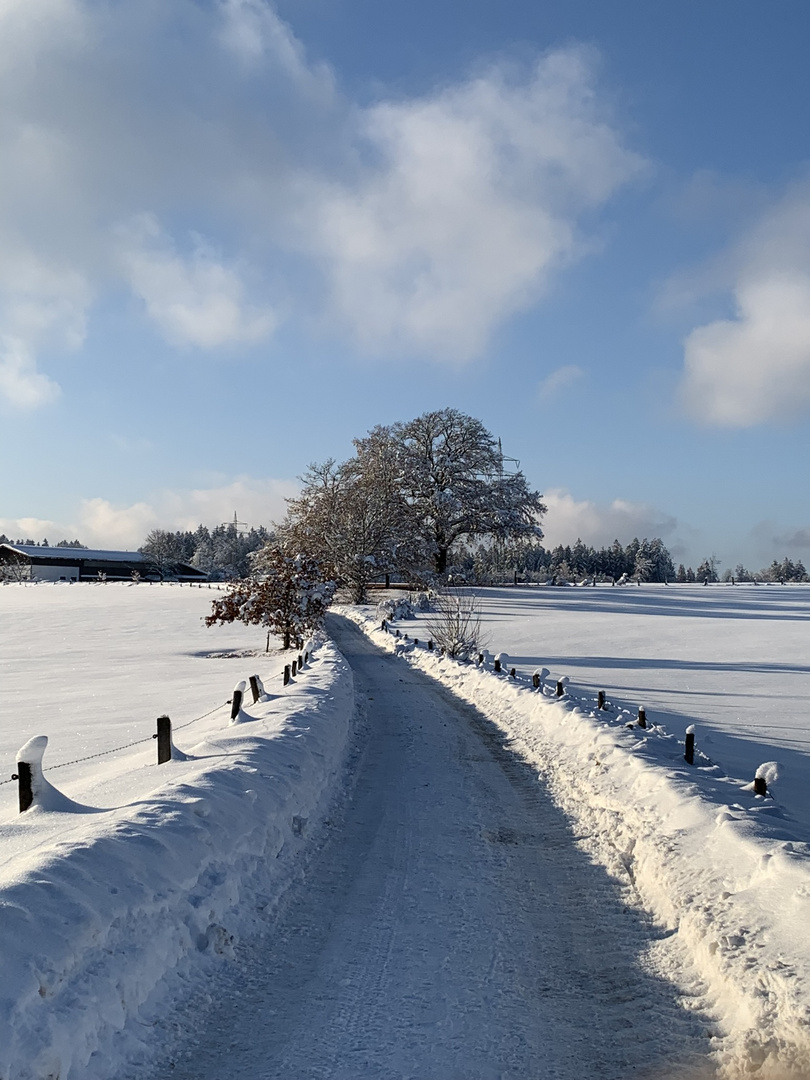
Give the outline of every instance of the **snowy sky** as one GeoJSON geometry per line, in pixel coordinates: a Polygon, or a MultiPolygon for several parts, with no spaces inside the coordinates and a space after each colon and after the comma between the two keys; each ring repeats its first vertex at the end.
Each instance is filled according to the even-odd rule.
{"type": "Polygon", "coordinates": [[[136,546],[150,528],[214,525],[233,516],[256,526],[278,517],[308,462],[351,453],[351,440],[374,426],[449,405],[481,418],[547,498],[549,543],[661,535],[679,559],[695,562],[713,551],[726,567],[741,559],[755,568],[784,553],[810,559],[810,504],[799,466],[806,452],[810,411],[810,66],[806,61],[810,9],[800,0],[721,0],[660,5],[643,0],[409,0],[138,0],[0,0],[0,504],[0,531],[41,540],[77,536],[89,545],[136,546]]]}

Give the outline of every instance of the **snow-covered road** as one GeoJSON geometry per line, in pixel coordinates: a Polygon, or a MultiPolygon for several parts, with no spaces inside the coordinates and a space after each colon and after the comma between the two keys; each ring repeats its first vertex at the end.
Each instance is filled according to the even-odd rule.
{"type": "Polygon", "coordinates": [[[314,845],[306,871],[287,895],[265,939],[243,943],[222,983],[187,1006],[172,1024],[184,1033],[156,1074],[162,1080],[253,1080],[323,1078],[334,1080],[486,1080],[539,1077],[561,1080],[679,1077],[683,1065],[709,1059],[711,1020],[700,1011],[700,989],[673,943],[644,920],[631,896],[580,850],[564,815],[552,804],[532,770],[503,744],[504,735],[479,713],[423,674],[383,652],[348,620],[332,615],[328,628],[353,669],[360,712],[351,781],[325,835],[314,845]]]}

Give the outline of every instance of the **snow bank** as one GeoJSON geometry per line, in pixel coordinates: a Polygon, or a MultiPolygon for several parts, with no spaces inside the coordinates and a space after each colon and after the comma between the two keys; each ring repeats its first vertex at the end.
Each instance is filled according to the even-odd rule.
{"type": "Polygon", "coordinates": [[[700,727],[694,768],[685,763],[683,744],[654,722],[642,729],[631,711],[609,704],[606,711],[597,710],[595,698],[579,698],[567,688],[565,698],[553,699],[554,687],[531,688],[532,683],[446,659],[380,631],[379,625],[359,609],[344,609],[378,644],[406,658],[479,708],[509,736],[509,745],[536,766],[558,804],[569,814],[592,857],[634,885],[641,903],[667,931],[679,934],[714,1000],[722,1038],[721,1072],[729,1077],[755,1073],[760,1077],[810,1076],[810,849],[797,838],[802,835],[772,797],[755,796],[751,778],[731,778],[700,752],[700,727]]]}
{"type": "Polygon", "coordinates": [[[319,638],[309,664],[294,683],[242,708],[239,725],[229,726],[226,711],[213,717],[197,745],[182,741],[184,760],[167,762],[153,774],[157,790],[110,811],[46,798],[2,827],[4,851],[12,853],[0,873],[0,954],[4,962],[0,991],[0,1077],[4,1080],[108,1080],[149,1055],[153,1023],[184,983],[196,981],[231,951],[235,938],[256,931],[296,870],[295,852],[324,813],[342,769],[353,706],[352,673],[330,642],[319,638]]]}

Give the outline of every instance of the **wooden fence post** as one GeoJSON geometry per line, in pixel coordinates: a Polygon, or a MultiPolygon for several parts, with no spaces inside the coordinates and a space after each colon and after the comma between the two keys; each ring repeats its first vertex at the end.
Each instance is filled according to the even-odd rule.
{"type": "Polygon", "coordinates": [[[501,664],[500,659],[496,657],[493,663],[493,669],[495,673],[500,673],[501,669],[501,664]]]}
{"type": "Polygon", "coordinates": [[[604,710],[606,707],[606,696],[604,691],[600,690],[598,693],[597,706],[599,710],[604,710]]]}
{"type": "Polygon", "coordinates": [[[290,665],[285,665],[284,669],[283,678],[283,685],[286,686],[290,681],[290,665]]]}
{"type": "Polygon", "coordinates": [[[513,666],[510,670],[509,674],[510,678],[515,679],[516,677],[516,668],[513,666]]]}
{"type": "Polygon", "coordinates": [[[684,757],[688,764],[693,765],[694,763],[695,735],[694,731],[687,731],[685,738],[685,748],[684,757]]]}
{"type": "Polygon", "coordinates": [[[295,677],[297,673],[297,663],[296,659],[293,659],[292,663],[291,668],[292,677],[295,677]]]}
{"type": "Polygon", "coordinates": [[[532,676],[532,685],[534,689],[540,689],[540,677],[538,672],[534,672],[532,676]]]}
{"type": "Polygon", "coordinates": [[[562,680],[558,680],[556,686],[556,697],[560,698],[560,697],[564,696],[565,690],[565,685],[562,680]]]}
{"type": "Polygon", "coordinates": [[[249,677],[249,682],[252,694],[254,704],[259,701],[260,695],[258,680],[257,676],[253,675],[249,677]]]}
{"type": "Polygon", "coordinates": [[[29,809],[33,802],[32,777],[30,764],[24,762],[17,762],[17,773],[12,775],[12,779],[18,780],[19,810],[21,813],[29,809]]]}
{"type": "Polygon", "coordinates": [[[304,661],[303,656],[299,653],[298,660],[298,668],[299,672],[300,672],[304,665],[304,661]]]}
{"type": "Polygon", "coordinates": [[[647,726],[646,711],[644,706],[639,706],[638,713],[638,726],[642,728],[646,728],[647,726]]]}
{"type": "Polygon", "coordinates": [[[429,639],[427,643],[427,647],[429,651],[433,651],[433,648],[434,644],[432,640],[433,639],[429,639]]]}
{"type": "Polygon", "coordinates": [[[171,733],[171,723],[169,715],[162,715],[157,718],[157,731],[156,735],[157,743],[157,762],[159,765],[171,760],[172,756],[171,733]]]}
{"type": "Polygon", "coordinates": [[[754,793],[764,797],[767,793],[767,784],[765,778],[760,776],[755,776],[753,786],[754,793]]]}
{"type": "Polygon", "coordinates": [[[33,805],[35,792],[35,778],[38,784],[43,777],[42,758],[48,743],[48,736],[36,736],[29,740],[17,753],[17,772],[12,775],[12,779],[18,780],[19,813],[24,812],[33,805]]]}
{"type": "Polygon", "coordinates": [[[304,658],[305,658],[305,662],[308,663],[309,661],[309,652],[307,651],[305,651],[304,658]]]}
{"type": "Polygon", "coordinates": [[[477,666],[479,666],[483,665],[484,661],[484,656],[482,652],[478,652],[477,662],[477,666]]]}
{"type": "Polygon", "coordinates": [[[240,682],[234,690],[231,703],[231,714],[230,718],[232,722],[239,714],[242,704],[244,693],[244,682],[240,682]]]}
{"type": "Polygon", "coordinates": [[[419,640],[418,638],[414,638],[414,643],[415,647],[418,647],[419,645],[419,640]]]}

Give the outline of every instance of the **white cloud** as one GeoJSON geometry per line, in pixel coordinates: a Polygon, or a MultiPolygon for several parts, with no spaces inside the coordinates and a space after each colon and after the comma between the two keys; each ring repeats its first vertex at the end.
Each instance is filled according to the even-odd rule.
{"type": "Polygon", "coordinates": [[[155,528],[171,530],[194,530],[201,523],[210,528],[233,519],[234,512],[240,521],[254,527],[265,526],[282,519],[286,512],[286,499],[299,493],[299,485],[292,480],[240,477],[215,487],[186,490],[163,490],[147,501],[142,501],[129,506],[122,506],[100,497],[83,500],[78,514],[79,525],[67,527],[88,546],[136,548],[142,544],[149,531],[155,528]]]}
{"type": "Polygon", "coordinates": [[[556,369],[540,382],[538,386],[538,399],[543,400],[548,400],[580,380],[584,374],[583,370],[577,365],[567,365],[556,369]]]}
{"type": "Polygon", "coordinates": [[[145,313],[172,342],[203,349],[261,342],[275,330],[278,282],[289,291],[283,306],[306,324],[330,321],[374,354],[417,352],[438,359],[465,360],[481,352],[498,324],[541,298],[550,276],[588,249],[581,221],[644,167],[639,157],[626,150],[598,91],[595,53],[568,48],[544,56],[528,71],[502,65],[423,97],[360,106],[338,93],[330,67],[312,61],[268,0],[120,4],[111,0],[0,0],[0,159],[6,164],[0,196],[0,333],[19,338],[33,357],[80,346],[95,303],[117,296],[122,284],[142,300],[145,313]],[[183,239],[195,230],[211,240],[187,250],[183,239]]]}
{"type": "Polygon", "coordinates": [[[450,360],[469,359],[482,351],[494,326],[541,297],[550,273],[581,253],[576,224],[581,212],[600,205],[643,168],[641,159],[623,148],[615,131],[599,115],[591,55],[583,50],[565,50],[543,57],[526,79],[494,67],[483,76],[419,100],[381,103],[360,115],[360,131],[373,164],[361,169],[350,184],[334,185],[317,193],[312,246],[327,262],[335,309],[368,350],[415,349],[450,360]]]}
{"type": "Polygon", "coordinates": [[[789,419],[810,411],[810,189],[806,185],[791,192],[784,201],[766,214],[737,247],[732,257],[736,270],[733,292],[736,310],[733,318],[716,320],[692,331],[685,340],[682,397],[688,412],[704,422],[720,426],[747,427],[777,419],[789,419]]]}
{"type": "Polygon", "coordinates": [[[0,518],[0,534],[7,535],[11,541],[30,539],[40,543],[42,539],[49,538],[53,544],[64,537],[55,535],[53,530],[58,528],[53,521],[46,519],[41,519],[33,517],[24,517],[22,518],[0,518]]]}
{"type": "Polygon", "coordinates": [[[194,251],[186,259],[179,255],[153,215],[144,214],[117,231],[121,241],[120,259],[133,292],[143,300],[149,315],[170,340],[182,345],[189,344],[211,349],[230,343],[253,343],[269,336],[275,328],[275,315],[267,308],[261,309],[245,302],[244,285],[236,269],[221,262],[201,238],[197,237],[194,251]]]}
{"type": "Polygon", "coordinates": [[[59,386],[47,376],[37,370],[35,360],[25,342],[11,336],[2,336],[0,340],[0,395],[12,406],[21,410],[31,410],[56,399],[59,395],[59,386]]]}
{"type": "Polygon", "coordinates": [[[309,65],[304,50],[289,28],[265,0],[221,0],[220,6],[223,22],[220,40],[249,68],[264,62],[274,63],[279,66],[304,94],[328,102],[334,94],[334,79],[330,68],[326,64],[309,65]]]}
{"type": "Polygon", "coordinates": [[[607,504],[598,504],[588,500],[577,501],[570,493],[560,489],[553,489],[543,494],[548,511],[543,521],[545,547],[570,544],[579,537],[587,544],[595,547],[608,546],[617,538],[625,545],[633,538],[658,537],[665,540],[673,535],[678,525],[674,517],[646,504],[617,499],[607,504]]]}

